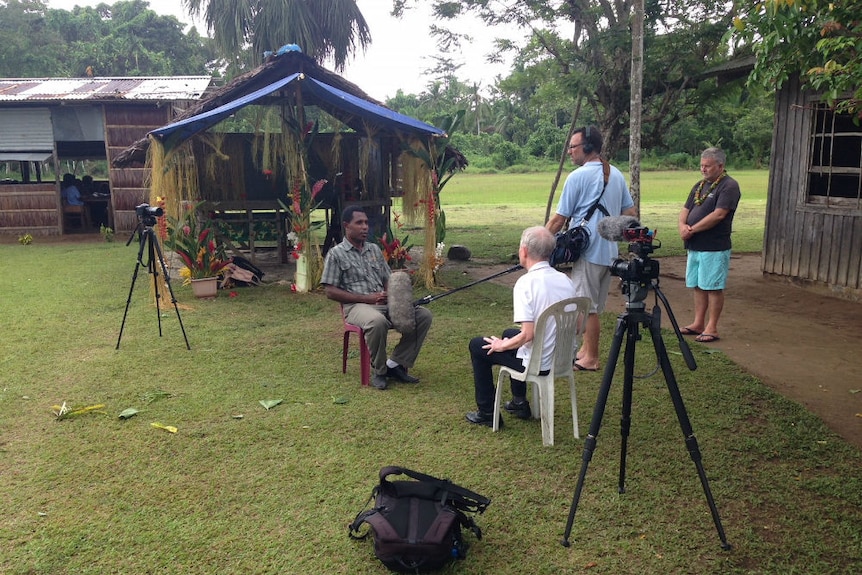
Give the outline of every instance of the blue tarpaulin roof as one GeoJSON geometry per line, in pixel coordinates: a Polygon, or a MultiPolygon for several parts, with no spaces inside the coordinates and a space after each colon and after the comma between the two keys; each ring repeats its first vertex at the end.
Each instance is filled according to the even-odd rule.
{"type": "Polygon", "coordinates": [[[152,135],[163,141],[169,139],[175,143],[181,142],[225,119],[239,109],[262,99],[294,82],[299,82],[305,104],[315,104],[338,117],[347,114],[392,130],[427,136],[444,136],[445,132],[433,126],[355,96],[301,73],[294,73],[255,91],[240,97],[233,101],[213,109],[151,131],[152,135]]]}

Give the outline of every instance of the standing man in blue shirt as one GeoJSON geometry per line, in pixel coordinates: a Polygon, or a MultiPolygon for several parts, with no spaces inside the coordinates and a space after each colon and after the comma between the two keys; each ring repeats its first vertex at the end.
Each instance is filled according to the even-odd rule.
{"type": "MultiPolygon", "coordinates": [[[[568,150],[572,162],[580,167],[576,169],[567,177],[556,212],[546,224],[546,228],[553,233],[560,231],[568,219],[570,229],[578,225],[598,199],[606,214],[612,216],[627,215],[637,216],[637,212],[622,173],[614,166],[607,166],[609,170],[607,185],[604,178],[605,163],[600,156],[603,145],[603,138],[598,128],[593,125],[576,129],[570,139],[568,150]]],[[[573,368],[582,371],[596,371],[599,367],[599,351],[600,323],[598,314],[604,310],[611,281],[610,266],[619,255],[618,243],[602,238],[597,231],[597,224],[605,214],[598,208],[589,220],[590,244],[578,260],[572,264],[572,279],[578,297],[586,296],[591,299],[592,305],[580,350],[578,350],[573,368]]]]}

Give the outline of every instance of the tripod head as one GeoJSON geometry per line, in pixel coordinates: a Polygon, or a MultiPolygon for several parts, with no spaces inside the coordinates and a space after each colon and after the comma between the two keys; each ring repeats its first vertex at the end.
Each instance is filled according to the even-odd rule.
{"type": "Polygon", "coordinates": [[[136,228],[131,233],[129,238],[126,243],[126,247],[130,245],[136,233],[139,234],[139,240],[142,246],[147,232],[152,233],[152,228],[157,222],[157,218],[164,215],[164,210],[160,207],[152,207],[148,204],[144,203],[136,206],[135,211],[138,221],[136,228]]]}
{"type": "Polygon", "coordinates": [[[627,308],[644,309],[643,303],[654,281],[658,280],[660,267],[658,261],[652,259],[648,256],[657,248],[661,246],[660,241],[654,246],[655,232],[645,227],[639,226],[622,229],[622,237],[629,242],[628,246],[629,254],[628,258],[617,258],[611,265],[611,274],[621,278],[621,291],[627,298],[627,308]]]}
{"type": "MultiPolygon", "coordinates": [[[[656,294],[656,298],[661,301],[669,317],[679,344],[680,349],[688,367],[692,371],[696,369],[697,365],[687,341],[684,338],[667,299],[659,287],[660,262],[648,256],[657,248],[661,246],[660,242],[654,245],[655,232],[643,227],[625,229],[623,235],[629,242],[629,255],[628,259],[618,258],[611,264],[611,274],[621,278],[621,293],[626,297],[626,312],[645,313],[645,300],[651,290],[656,294]]],[[[660,324],[660,308],[655,304],[652,314],[660,324]]]]}

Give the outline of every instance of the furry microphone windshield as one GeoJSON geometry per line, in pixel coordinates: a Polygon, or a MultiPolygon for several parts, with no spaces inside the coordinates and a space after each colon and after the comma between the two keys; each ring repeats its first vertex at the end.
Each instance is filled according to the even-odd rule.
{"type": "Polygon", "coordinates": [[[402,271],[395,271],[390,275],[387,294],[389,317],[394,329],[403,334],[412,333],[415,329],[415,309],[413,303],[413,290],[409,273],[402,271]]]}

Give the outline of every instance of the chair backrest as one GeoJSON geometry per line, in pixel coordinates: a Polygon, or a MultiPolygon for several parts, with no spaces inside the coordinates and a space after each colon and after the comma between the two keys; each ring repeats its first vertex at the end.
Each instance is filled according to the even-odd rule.
{"type": "Polygon", "coordinates": [[[541,362],[547,323],[551,320],[555,322],[556,330],[554,348],[554,361],[552,373],[564,373],[571,370],[573,365],[577,338],[584,332],[588,315],[591,305],[590,299],[586,297],[577,297],[563,300],[546,308],[540,315],[535,326],[532,350],[529,363],[526,370],[526,375],[537,375],[541,370],[541,362]]]}

